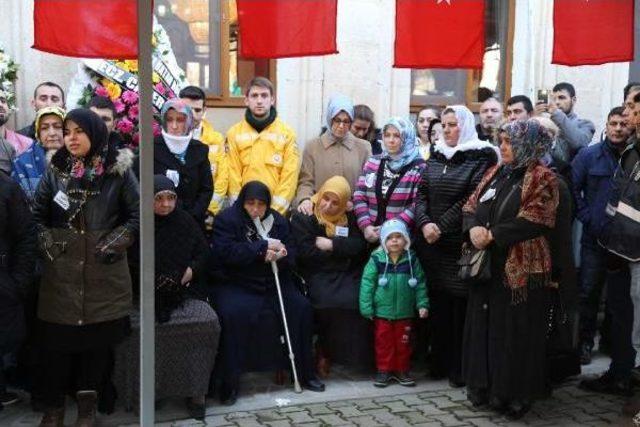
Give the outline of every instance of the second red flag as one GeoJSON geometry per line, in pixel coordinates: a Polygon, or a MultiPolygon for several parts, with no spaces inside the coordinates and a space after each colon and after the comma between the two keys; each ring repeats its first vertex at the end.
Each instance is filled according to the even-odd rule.
{"type": "Polygon", "coordinates": [[[485,4],[484,0],[396,0],[395,67],[408,68],[482,68],[485,45],[484,36],[484,18],[485,4]]]}
{"type": "Polygon", "coordinates": [[[308,0],[302,1],[280,0],[238,0],[237,4],[238,10],[240,49],[240,55],[245,58],[275,58],[320,55],[337,53],[336,36],[337,0],[308,0]]]}

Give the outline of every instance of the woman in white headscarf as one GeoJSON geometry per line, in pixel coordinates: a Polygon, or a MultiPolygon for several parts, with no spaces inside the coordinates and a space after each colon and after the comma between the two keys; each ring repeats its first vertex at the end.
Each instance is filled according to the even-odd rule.
{"type": "Polygon", "coordinates": [[[460,257],[462,242],[462,207],[477,186],[487,168],[497,163],[499,158],[498,149],[488,142],[479,140],[475,128],[474,116],[468,108],[456,105],[446,108],[442,114],[443,138],[436,142],[421,179],[416,198],[416,215],[417,235],[415,239],[415,247],[429,278],[432,307],[432,358],[430,366],[431,375],[435,378],[448,377],[452,386],[462,386],[461,359],[461,348],[467,300],[467,286],[458,279],[458,267],[457,262],[460,257]]]}
{"type": "Polygon", "coordinates": [[[298,207],[298,211],[307,215],[313,215],[314,206],[311,199],[328,179],[334,176],[344,176],[353,189],[364,164],[371,155],[371,144],[367,141],[356,137],[349,131],[354,118],[354,108],[350,99],[343,95],[333,95],[327,107],[326,118],[327,130],[319,137],[313,139],[305,145],[295,201],[298,207]]]}
{"type": "Polygon", "coordinates": [[[166,101],[161,111],[162,134],[154,139],[154,174],[164,175],[173,181],[176,188],[179,206],[190,214],[203,229],[207,210],[213,194],[213,182],[208,154],[208,147],[199,141],[193,138],[193,113],[190,107],[183,101],[176,99],[166,101]]]}

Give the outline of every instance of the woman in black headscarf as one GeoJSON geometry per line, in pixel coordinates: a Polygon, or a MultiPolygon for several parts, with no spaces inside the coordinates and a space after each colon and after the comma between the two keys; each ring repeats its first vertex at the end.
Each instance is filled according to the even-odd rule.
{"type": "Polygon", "coordinates": [[[236,402],[239,377],[242,372],[249,370],[270,370],[288,366],[280,341],[282,320],[271,261],[277,262],[279,276],[298,376],[303,387],[313,391],[324,391],[324,385],[318,381],[314,371],[312,357],[313,311],[310,304],[295,287],[291,277],[291,266],[295,257],[287,220],[270,207],[271,197],[268,187],[260,182],[252,180],[243,187],[235,204],[218,215],[214,224],[212,243],[214,258],[219,264],[221,278],[215,292],[215,307],[221,322],[222,332],[219,355],[216,366],[221,380],[220,399],[225,404],[232,404],[236,402]],[[258,232],[255,221],[266,231],[269,240],[263,239],[258,232]]]}
{"type": "Polygon", "coordinates": [[[503,164],[488,168],[477,188],[463,208],[464,219],[463,228],[469,243],[479,250],[488,249],[490,277],[487,281],[470,284],[463,347],[463,375],[468,388],[468,396],[474,405],[489,404],[512,419],[520,418],[528,411],[533,400],[547,394],[546,358],[549,305],[551,298],[551,288],[555,288],[560,279],[552,269],[552,252],[548,237],[556,222],[559,193],[556,175],[540,161],[551,147],[551,138],[547,130],[541,127],[536,120],[508,122],[499,132],[500,147],[503,164]]]}
{"type": "Polygon", "coordinates": [[[50,167],[42,178],[35,195],[33,210],[39,229],[40,246],[45,260],[40,288],[38,314],[42,351],[45,359],[44,402],[47,408],[41,426],[61,426],[64,415],[64,398],[71,377],[75,377],[78,406],[78,425],[94,425],[97,391],[107,372],[111,348],[124,337],[128,330],[128,316],[131,305],[131,283],[125,252],[137,235],[139,227],[139,195],[138,184],[131,168],[133,156],[129,150],[118,150],[108,144],[108,132],[103,120],[89,109],[77,109],[68,113],[64,121],[64,146],[53,156],[50,167]]]}
{"type": "MultiPolygon", "coordinates": [[[[155,252],[156,364],[156,399],[175,397],[186,397],[190,416],[201,420],[205,415],[205,396],[209,388],[209,382],[217,350],[220,328],[217,316],[209,304],[201,299],[201,291],[195,289],[207,286],[206,263],[209,257],[209,248],[201,229],[191,215],[177,205],[177,195],[174,183],[164,175],[154,175],[155,252]]],[[[139,317],[136,312],[132,317],[133,334],[117,351],[115,381],[119,396],[124,402],[125,406],[130,407],[136,402],[139,391],[139,317]]]]}

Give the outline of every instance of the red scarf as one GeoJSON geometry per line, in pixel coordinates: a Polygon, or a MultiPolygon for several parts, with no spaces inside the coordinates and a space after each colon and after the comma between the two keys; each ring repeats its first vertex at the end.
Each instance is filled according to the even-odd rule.
{"type": "MultiPolygon", "coordinates": [[[[514,244],[509,250],[505,270],[505,285],[513,290],[513,304],[526,300],[528,285],[541,286],[548,286],[551,273],[552,264],[549,244],[544,235],[536,238],[514,244]]],[[[520,207],[517,217],[522,218],[530,222],[551,228],[555,226],[556,213],[559,200],[559,192],[555,173],[538,162],[528,167],[523,180],[520,207]]],[[[494,177],[499,169],[498,165],[487,170],[480,183],[463,208],[463,214],[475,214],[479,198],[487,185],[494,177]]]]}

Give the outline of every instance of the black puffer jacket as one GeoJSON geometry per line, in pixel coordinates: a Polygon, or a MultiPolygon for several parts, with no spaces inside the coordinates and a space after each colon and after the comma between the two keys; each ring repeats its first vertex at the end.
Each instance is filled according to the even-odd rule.
{"type": "Polygon", "coordinates": [[[22,298],[31,279],[37,255],[37,234],[35,224],[24,195],[19,185],[0,171],[0,355],[10,350],[17,344],[24,334],[24,320],[22,304],[22,298]]]}
{"type": "Polygon", "coordinates": [[[41,246],[47,247],[39,297],[38,318],[53,323],[77,325],[113,320],[127,316],[131,307],[131,280],[124,252],[138,234],[139,226],[139,194],[138,183],[132,170],[133,155],[129,149],[119,151],[114,163],[105,165],[106,172],[99,182],[96,195],[90,196],[81,207],[75,199],[70,196],[69,176],[61,171],[64,165],[57,165],[58,154],[52,159],[52,165],[43,177],[34,197],[33,212],[41,234],[41,246]],[[119,245],[118,252],[109,262],[96,257],[96,248],[108,242],[110,246],[119,245]]]}
{"type": "Polygon", "coordinates": [[[466,295],[466,286],[457,279],[458,268],[457,263],[461,255],[462,235],[462,207],[479,183],[485,171],[498,161],[497,148],[488,142],[476,140],[460,145],[454,149],[446,148],[440,142],[436,145],[423,173],[416,197],[416,227],[414,240],[416,249],[430,281],[431,289],[442,290],[458,295],[466,295]],[[423,226],[431,222],[435,223],[441,231],[441,237],[433,244],[427,244],[421,231],[423,226]]]}
{"type": "Polygon", "coordinates": [[[213,182],[210,163],[208,157],[208,147],[199,141],[192,139],[189,143],[187,150],[184,165],[169,151],[162,137],[158,136],[154,141],[154,174],[167,175],[167,170],[177,171],[179,175],[179,183],[176,190],[180,206],[192,216],[200,226],[204,227],[205,216],[213,194],[213,182]]]}

